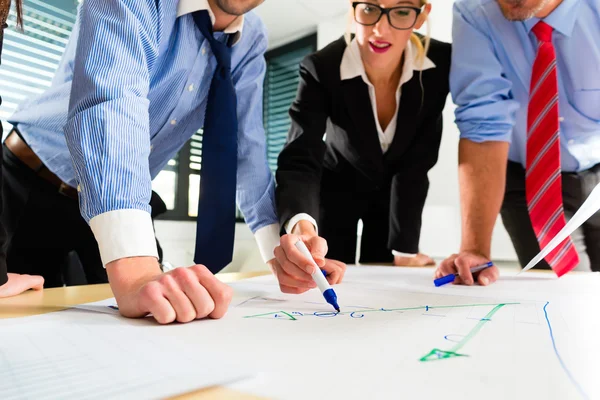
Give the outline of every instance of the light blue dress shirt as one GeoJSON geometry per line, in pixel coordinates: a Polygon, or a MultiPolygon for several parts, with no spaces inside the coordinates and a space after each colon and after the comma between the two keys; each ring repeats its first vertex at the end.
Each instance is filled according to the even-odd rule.
{"type": "MultiPolygon", "coordinates": [[[[206,8],[215,19],[206,0],[87,0],[82,3],[74,30],[50,89],[21,105],[9,121],[17,125],[24,138],[48,168],[68,184],[78,188],[81,213],[90,224],[99,244],[104,264],[119,258],[157,254],[149,212],[152,180],[198,129],[203,127],[207,96],[216,65],[210,46],[195,25],[191,12],[206,8]]],[[[256,14],[250,13],[243,17],[232,51],[232,71],[238,99],[239,138],[237,201],[253,233],[262,232],[262,240],[257,236],[264,260],[273,259],[273,248],[277,244],[279,227],[274,204],[274,180],[267,163],[262,101],[267,41],[264,25],[256,14]]],[[[215,33],[219,40],[227,40],[225,33],[215,33]]]]}
{"type": "MultiPolygon", "coordinates": [[[[537,50],[537,40],[531,30],[540,19],[535,18],[522,22],[510,22],[503,16],[496,0],[459,0],[454,4],[452,66],[450,83],[454,101],[457,105],[456,121],[461,133],[461,137],[475,142],[494,141],[511,141],[509,160],[526,165],[527,115],[532,68],[537,50]]],[[[569,172],[586,170],[600,162],[600,0],[564,0],[544,21],[554,28],[553,42],[556,49],[559,86],[559,100],[561,152],[562,169],[569,172]]]]}

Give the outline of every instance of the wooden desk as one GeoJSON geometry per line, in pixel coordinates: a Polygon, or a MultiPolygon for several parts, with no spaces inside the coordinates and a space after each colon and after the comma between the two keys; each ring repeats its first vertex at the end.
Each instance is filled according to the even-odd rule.
{"type": "MultiPolygon", "coordinates": [[[[113,297],[109,284],[46,289],[41,291],[30,291],[15,297],[0,300],[0,319],[30,316],[63,310],[74,305],[104,300],[113,297]]],[[[235,399],[252,400],[260,398],[219,387],[215,387],[176,397],[176,400],[206,399],[211,400],[231,400],[235,399]]],[[[269,272],[255,272],[253,273],[229,273],[216,275],[220,280],[227,283],[264,275],[269,272]]]]}

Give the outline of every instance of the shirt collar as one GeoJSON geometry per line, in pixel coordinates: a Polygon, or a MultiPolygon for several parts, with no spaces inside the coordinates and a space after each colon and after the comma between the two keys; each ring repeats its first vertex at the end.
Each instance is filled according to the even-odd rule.
{"type": "MultiPolygon", "coordinates": [[[[579,6],[580,0],[565,0],[549,15],[542,20],[552,27],[556,31],[567,37],[570,37],[573,31],[575,23],[578,17],[579,6]]],[[[530,33],[534,26],[542,19],[534,17],[523,22],[526,28],[528,33],[530,33]]]]}
{"type": "MultiPolygon", "coordinates": [[[[360,53],[358,42],[354,38],[351,43],[345,50],[340,68],[340,72],[341,80],[348,80],[356,77],[361,76],[367,85],[372,85],[368,79],[360,53]]],[[[409,41],[405,50],[405,60],[400,80],[399,87],[413,78],[414,71],[423,71],[437,66],[426,56],[422,64],[416,60],[417,54],[414,43],[409,41]]]]}
{"type": "MultiPolygon", "coordinates": [[[[198,11],[207,10],[214,25],[215,19],[214,13],[210,7],[208,0],[180,0],[178,4],[177,13],[177,18],[198,11]]],[[[224,33],[233,35],[233,45],[237,44],[241,39],[244,23],[244,15],[238,17],[228,26],[224,29],[224,33]]]]}

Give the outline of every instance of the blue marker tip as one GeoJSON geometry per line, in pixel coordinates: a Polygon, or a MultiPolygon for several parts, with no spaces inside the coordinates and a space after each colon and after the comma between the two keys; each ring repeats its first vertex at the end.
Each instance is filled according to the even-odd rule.
{"type": "Polygon", "coordinates": [[[451,283],[455,280],[455,275],[453,274],[451,274],[435,280],[434,281],[435,286],[438,287],[442,286],[446,284],[451,283]]]}
{"type": "Polygon", "coordinates": [[[340,308],[337,302],[337,296],[335,293],[333,289],[329,289],[322,293],[324,297],[327,302],[328,303],[333,306],[335,310],[339,313],[340,312],[340,308]]]}

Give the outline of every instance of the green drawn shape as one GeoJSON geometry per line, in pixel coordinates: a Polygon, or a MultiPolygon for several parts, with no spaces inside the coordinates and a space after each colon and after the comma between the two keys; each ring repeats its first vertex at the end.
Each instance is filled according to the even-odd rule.
{"type": "Polygon", "coordinates": [[[513,304],[511,303],[497,304],[486,316],[482,318],[472,330],[459,342],[449,350],[445,351],[437,349],[433,349],[430,353],[420,359],[421,362],[433,361],[438,360],[445,359],[457,356],[465,356],[457,353],[462,348],[472,339],[476,336],[485,324],[491,321],[491,317],[503,307],[508,304],[513,304]],[[438,357],[441,352],[449,355],[447,356],[442,355],[438,357]]]}
{"type": "Polygon", "coordinates": [[[273,312],[262,314],[247,316],[242,317],[245,318],[258,318],[263,317],[272,316],[275,318],[286,320],[290,320],[294,321],[298,319],[294,317],[294,316],[284,311],[280,311],[276,312],[273,312]],[[282,314],[286,316],[287,317],[282,317],[278,314],[282,314]]]}
{"type": "Polygon", "coordinates": [[[431,361],[456,357],[467,357],[467,355],[461,354],[454,352],[450,351],[446,351],[438,349],[433,349],[430,353],[420,359],[421,362],[431,361]]]}

